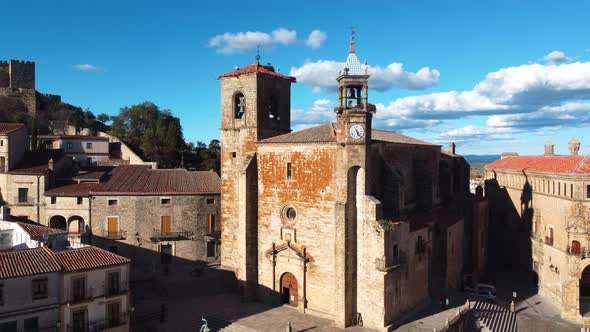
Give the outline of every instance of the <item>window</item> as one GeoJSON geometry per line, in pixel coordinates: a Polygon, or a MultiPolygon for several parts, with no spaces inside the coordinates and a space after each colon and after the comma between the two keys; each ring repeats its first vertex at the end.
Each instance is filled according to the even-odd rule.
{"type": "Polygon", "coordinates": [[[46,299],[48,296],[48,288],[47,290],[48,279],[46,278],[43,278],[39,279],[34,279],[32,282],[32,296],[34,300],[41,299],[46,299]]]}
{"type": "Polygon", "coordinates": [[[573,240],[572,243],[570,251],[571,254],[576,255],[580,255],[582,250],[581,251],[581,246],[579,241],[577,241],[573,240]]]}
{"type": "Polygon", "coordinates": [[[232,158],[236,158],[237,154],[236,152],[232,152],[231,155],[232,158]]]}
{"type": "Polygon", "coordinates": [[[172,216],[166,215],[168,216],[161,216],[161,235],[165,236],[171,233],[172,220],[172,216]]]}
{"type": "Polygon", "coordinates": [[[558,183],[558,195],[561,195],[561,183],[558,183]]]}
{"type": "Polygon", "coordinates": [[[292,177],[292,166],[291,162],[287,162],[287,178],[289,181],[292,177]]]}
{"type": "Polygon", "coordinates": [[[170,205],[171,201],[171,198],[161,198],[161,205],[170,205]]]}
{"type": "Polygon", "coordinates": [[[211,205],[209,204],[213,204],[215,203],[215,199],[213,198],[209,198],[207,199],[206,200],[206,204],[211,205]]]}
{"type": "Polygon", "coordinates": [[[78,205],[82,205],[83,203],[83,197],[77,197],[77,203],[78,205]]]}
{"type": "Polygon", "coordinates": [[[0,157],[0,173],[2,173],[6,172],[6,164],[5,157],[0,157]]]}
{"type": "Polygon", "coordinates": [[[108,273],[108,282],[107,291],[109,295],[119,294],[120,285],[119,278],[119,271],[115,271],[113,272],[108,273]]]}
{"type": "Polygon", "coordinates": [[[0,146],[4,146],[4,141],[2,140],[0,140],[0,146]]]}
{"type": "Polygon", "coordinates": [[[590,185],[587,185],[587,198],[590,198],[590,185]]]}
{"type": "Polygon", "coordinates": [[[573,184],[570,184],[570,198],[573,198],[573,191],[574,189],[573,184]]]}
{"type": "Polygon", "coordinates": [[[209,242],[207,242],[207,257],[215,257],[215,242],[211,241],[209,242]]]}
{"type": "Polygon", "coordinates": [[[234,108],[234,118],[237,119],[242,119],[245,113],[245,99],[243,94],[239,92],[234,95],[234,104],[233,102],[234,108]]]}
{"type": "Polygon", "coordinates": [[[87,331],[86,312],[86,310],[80,310],[82,311],[77,311],[72,313],[72,331],[75,332],[80,332],[87,331]]]}
{"type": "Polygon", "coordinates": [[[24,320],[24,332],[38,332],[39,330],[38,317],[32,317],[24,320]]]}
{"type": "Polygon", "coordinates": [[[56,204],[56,197],[51,197],[51,204],[56,204]]]}
{"type": "Polygon", "coordinates": [[[211,234],[215,232],[215,222],[216,224],[215,216],[214,214],[210,214],[209,216],[208,214],[208,234],[211,234]]]}
{"type": "Polygon", "coordinates": [[[78,277],[80,278],[76,278],[72,279],[72,299],[73,301],[77,301],[82,300],[86,298],[85,289],[85,277],[78,277]]]}
{"type": "Polygon", "coordinates": [[[286,216],[288,220],[292,221],[295,220],[296,216],[297,216],[297,212],[296,212],[295,208],[291,207],[288,207],[285,212],[285,216],[286,216]]]}
{"type": "Polygon", "coordinates": [[[69,150],[73,149],[73,143],[71,142],[67,142],[66,145],[66,149],[69,150]]]}
{"type": "Polygon", "coordinates": [[[107,202],[108,206],[117,206],[118,204],[118,200],[116,199],[109,199],[107,202]]]}
{"type": "Polygon", "coordinates": [[[111,303],[107,304],[107,317],[108,325],[109,327],[113,327],[119,324],[120,318],[120,302],[113,302],[115,303],[111,303]]]}
{"type": "Polygon", "coordinates": [[[21,203],[26,203],[28,200],[28,188],[18,188],[18,202],[21,203]]]}
{"type": "Polygon", "coordinates": [[[86,145],[86,149],[93,149],[93,143],[89,142],[87,142],[86,145]]]}
{"type": "Polygon", "coordinates": [[[549,227],[548,235],[546,236],[545,240],[545,244],[550,245],[552,246],[553,244],[554,238],[554,234],[553,227],[549,227]]]}

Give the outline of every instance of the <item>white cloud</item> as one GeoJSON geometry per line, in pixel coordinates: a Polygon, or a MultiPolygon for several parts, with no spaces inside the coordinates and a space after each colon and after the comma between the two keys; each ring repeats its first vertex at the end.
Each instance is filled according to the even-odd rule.
{"type": "Polygon", "coordinates": [[[586,48],[585,47],[584,52],[589,53],[590,53],[590,48],[586,48]]]}
{"type": "MultiPolygon", "coordinates": [[[[248,52],[259,46],[263,47],[275,45],[292,45],[298,43],[296,31],[283,28],[278,28],[269,33],[257,31],[238,32],[234,33],[229,32],[211,37],[208,42],[208,46],[216,49],[218,53],[225,54],[231,54],[248,52]]],[[[309,36],[307,40],[301,42],[310,47],[315,48],[319,48],[326,38],[326,34],[318,30],[314,30],[309,36]]]]}
{"type": "MultiPolygon", "coordinates": [[[[399,63],[392,63],[383,68],[378,66],[369,66],[368,71],[371,76],[369,80],[369,87],[378,91],[385,91],[394,87],[405,89],[416,90],[425,89],[433,86],[437,84],[440,77],[440,71],[426,67],[422,68],[415,73],[409,72],[403,70],[403,65],[399,63]]],[[[314,91],[319,91],[319,89],[327,89],[331,91],[336,91],[337,85],[336,78],[338,74],[344,67],[346,63],[329,60],[319,60],[314,62],[310,61],[305,62],[301,67],[291,67],[290,76],[295,76],[299,82],[313,87],[314,91]]]]}
{"type": "Polygon", "coordinates": [[[327,34],[326,33],[316,29],[311,32],[305,42],[305,44],[313,49],[316,49],[320,47],[327,38],[327,34]]]}
{"type": "Polygon", "coordinates": [[[83,72],[97,72],[102,71],[102,69],[92,64],[76,64],[71,67],[75,70],[83,72]]]}
{"type": "Polygon", "coordinates": [[[280,29],[274,30],[272,33],[273,40],[277,43],[285,45],[293,44],[297,39],[295,30],[290,30],[282,28],[280,29]]]}
{"type": "Polygon", "coordinates": [[[329,122],[333,122],[335,120],[335,116],[333,110],[335,104],[333,101],[326,99],[320,99],[315,101],[312,105],[309,110],[306,111],[298,109],[292,110],[291,117],[291,121],[297,126],[294,128],[298,130],[303,128],[317,125],[329,122]]]}
{"type": "Polygon", "coordinates": [[[560,64],[568,62],[572,60],[573,59],[567,56],[566,56],[564,52],[555,50],[551,52],[544,56],[545,61],[552,64],[560,64]]]}

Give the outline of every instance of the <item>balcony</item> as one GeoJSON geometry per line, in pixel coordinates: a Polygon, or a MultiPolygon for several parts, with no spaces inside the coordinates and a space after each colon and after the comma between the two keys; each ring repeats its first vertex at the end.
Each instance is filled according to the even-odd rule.
{"type": "Polygon", "coordinates": [[[127,237],[127,231],[122,230],[116,231],[103,230],[103,237],[108,239],[115,240],[119,240],[126,239],[127,237]]]}
{"type": "Polygon", "coordinates": [[[128,317],[126,313],[120,313],[119,317],[111,319],[93,320],[95,321],[86,322],[86,324],[67,324],[67,332],[85,332],[106,331],[113,328],[124,325],[128,323],[128,317]]]}
{"type": "Polygon", "coordinates": [[[191,240],[194,234],[193,232],[189,231],[182,230],[178,231],[163,231],[159,229],[154,229],[150,238],[156,242],[166,240],[166,241],[181,240],[191,240]]]}
{"type": "Polygon", "coordinates": [[[553,246],[554,239],[552,238],[554,237],[551,237],[545,236],[545,241],[543,242],[547,245],[553,246]]]}
{"type": "Polygon", "coordinates": [[[104,287],[104,296],[107,297],[117,296],[123,294],[127,293],[128,291],[127,283],[122,281],[122,285],[108,285],[104,287]]]}
{"type": "Polygon", "coordinates": [[[72,290],[70,290],[70,294],[65,296],[68,300],[69,304],[74,304],[82,302],[90,301],[91,300],[95,297],[100,295],[101,294],[97,294],[96,290],[93,288],[88,288],[83,291],[84,292],[76,293],[72,290]]]}

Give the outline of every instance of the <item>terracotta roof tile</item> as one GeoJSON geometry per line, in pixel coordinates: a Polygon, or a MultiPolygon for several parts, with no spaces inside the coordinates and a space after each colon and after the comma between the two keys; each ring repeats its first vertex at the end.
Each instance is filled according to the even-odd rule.
{"type": "Polygon", "coordinates": [[[487,170],[504,170],[525,171],[551,173],[580,174],[590,174],[590,156],[512,156],[497,160],[483,167],[487,170]]]}
{"type": "Polygon", "coordinates": [[[45,247],[31,249],[2,251],[0,253],[0,279],[12,278],[38,274],[57,272],[61,270],[60,266],[54,254],[46,247],[45,247]]]}
{"type": "Polygon", "coordinates": [[[53,188],[44,192],[44,195],[50,197],[60,197],[64,196],[69,197],[78,197],[87,196],[95,189],[99,187],[99,183],[95,182],[81,182],[83,183],[67,184],[59,187],[53,188]]]}
{"type": "Polygon", "coordinates": [[[75,176],[71,178],[74,180],[80,182],[97,182],[106,175],[107,171],[81,171],[75,176]]]}
{"type": "Polygon", "coordinates": [[[99,185],[92,193],[97,195],[118,194],[189,194],[220,193],[221,183],[220,177],[215,172],[209,171],[189,171],[182,169],[152,169],[147,165],[121,165],[114,169],[110,177],[106,182],[99,185]]]}
{"type": "Polygon", "coordinates": [[[266,74],[272,76],[277,77],[295,82],[297,78],[278,73],[274,71],[274,68],[270,66],[266,66],[256,63],[240,68],[234,70],[218,76],[218,79],[227,77],[231,77],[238,76],[243,74],[254,73],[256,72],[266,74]]]}
{"type": "Polygon", "coordinates": [[[21,128],[25,128],[25,125],[21,123],[0,123],[0,135],[5,135],[17,130],[21,128]]]}
{"type": "Polygon", "coordinates": [[[22,229],[32,237],[42,237],[46,234],[50,235],[67,234],[67,231],[59,230],[61,229],[50,228],[40,224],[23,222],[16,222],[22,229]]]}
{"type": "Polygon", "coordinates": [[[76,249],[70,249],[54,253],[58,262],[65,272],[77,271],[109,266],[124,264],[131,262],[126,258],[102,249],[92,246],[88,246],[76,249]]]}
{"type": "Polygon", "coordinates": [[[53,150],[31,151],[30,150],[26,151],[20,163],[13,169],[8,172],[10,174],[22,174],[43,175],[49,171],[48,163],[51,158],[55,162],[61,159],[63,155],[62,151],[58,149],[53,150]]]}
{"type": "Polygon", "coordinates": [[[313,127],[277,136],[265,139],[260,141],[262,143],[331,143],[336,142],[336,138],[335,125],[331,123],[328,123],[323,125],[313,127]]]}

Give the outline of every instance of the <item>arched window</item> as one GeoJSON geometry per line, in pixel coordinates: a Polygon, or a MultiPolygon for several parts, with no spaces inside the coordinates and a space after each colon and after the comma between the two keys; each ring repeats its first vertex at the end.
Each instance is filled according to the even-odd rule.
{"type": "Polygon", "coordinates": [[[269,108],[269,118],[274,121],[279,121],[280,119],[280,117],[278,109],[278,103],[275,97],[271,95],[268,106],[269,108]]]}
{"type": "Polygon", "coordinates": [[[245,100],[244,96],[241,92],[237,92],[234,96],[233,104],[234,108],[234,115],[235,119],[242,119],[245,113],[245,100]]]}

